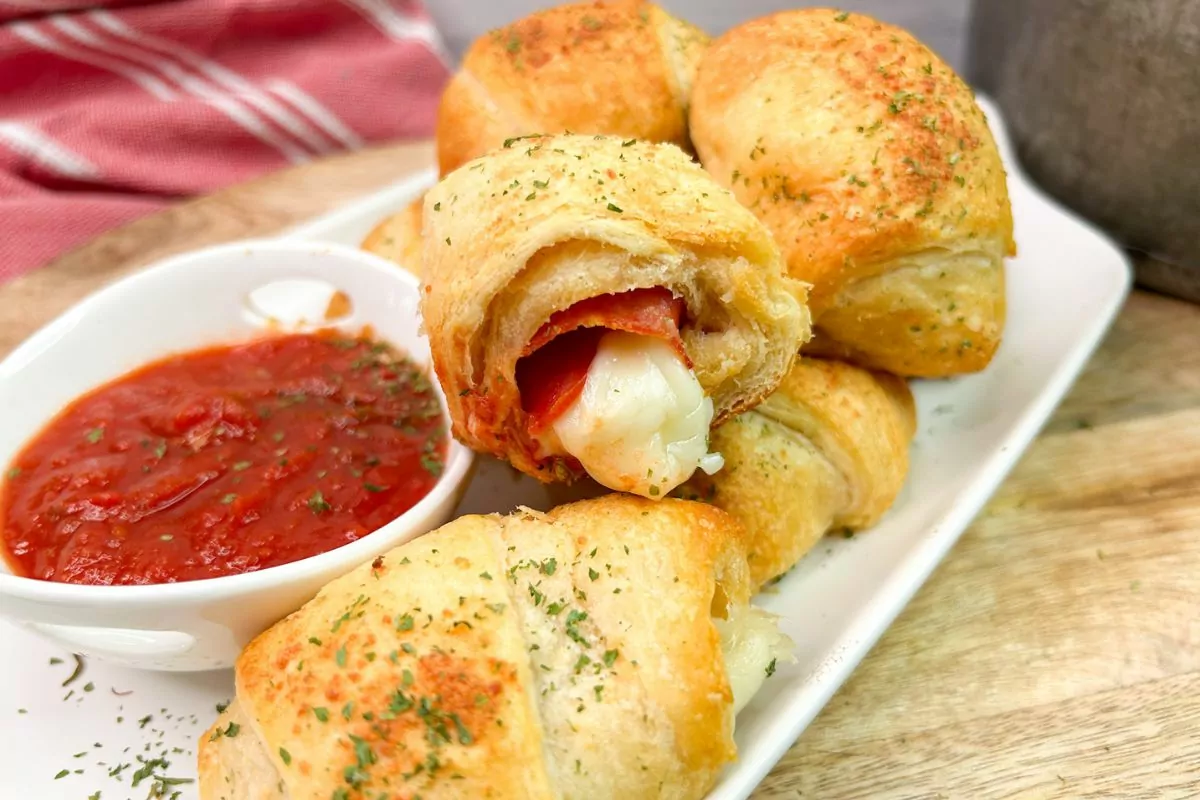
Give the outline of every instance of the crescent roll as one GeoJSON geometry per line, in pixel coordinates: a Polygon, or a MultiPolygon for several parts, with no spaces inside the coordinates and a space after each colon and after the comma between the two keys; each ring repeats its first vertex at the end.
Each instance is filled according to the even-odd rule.
{"type": "Polygon", "coordinates": [[[572,3],[540,11],[477,39],[467,51],[460,68],[444,92],[438,112],[436,132],[439,169],[443,175],[501,145],[506,138],[536,133],[598,133],[687,146],[687,108],[694,68],[708,40],[705,34],[652,4],[636,0],[572,3]]]}
{"type": "MultiPolygon", "coordinates": [[[[698,29],[641,0],[566,4],[539,12],[479,38],[466,53],[463,64],[445,90],[439,108],[436,136],[439,171],[442,176],[502,145],[509,138],[534,133],[569,132],[610,135],[672,143],[690,150],[687,132],[687,107],[695,68],[709,38],[698,29]]],[[[381,221],[362,243],[362,248],[395,262],[419,277],[423,202],[419,200],[381,221]]]]}
{"type": "Polygon", "coordinates": [[[909,450],[916,426],[913,398],[905,381],[890,375],[871,372],[839,362],[805,358],[800,359],[776,392],[751,411],[734,418],[713,432],[712,444],[722,452],[727,466],[711,477],[698,474],[680,490],[680,496],[705,500],[727,511],[746,527],[751,581],[758,587],[787,571],[831,529],[859,530],[875,525],[892,504],[907,478],[909,450]]]}
{"type": "Polygon", "coordinates": [[[563,136],[520,139],[452,173],[428,193],[425,204],[422,311],[435,369],[447,397],[455,435],[472,448],[508,459],[516,468],[546,482],[568,481],[586,472],[606,487],[653,497],[663,497],[698,468],[719,469],[719,456],[706,450],[710,426],[753,405],[776,388],[810,331],[803,284],[783,276],[781,257],[767,230],[677,147],[602,136],[563,136]]]}
{"type": "Polygon", "coordinates": [[[317,800],[394,797],[548,800],[560,798],[699,800],[735,755],[734,715],[792,649],[774,617],[749,605],[750,587],[740,528],[727,514],[703,504],[612,495],[539,513],[462,517],[335,580],[306,605],[251,642],[236,663],[236,698],[201,739],[199,757],[201,800],[317,800]]]}
{"type": "Polygon", "coordinates": [[[1000,342],[1005,320],[1004,257],[1015,254],[1012,219],[1003,165],[988,125],[968,86],[942,60],[905,31],[863,15],[829,9],[805,9],[774,14],[736,27],[711,43],[697,71],[690,115],[692,140],[702,163],[772,230],[793,276],[811,283],[816,352],[847,357],[863,365],[909,376],[941,377],[980,370],[989,363],[1000,342]]]}
{"type": "Polygon", "coordinates": [[[362,249],[394,262],[418,278],[421,274],[420,260],[422,246],[421,233],[424,195],[400,211],[384,219],[371,230],[361,244],[362,249]]]}

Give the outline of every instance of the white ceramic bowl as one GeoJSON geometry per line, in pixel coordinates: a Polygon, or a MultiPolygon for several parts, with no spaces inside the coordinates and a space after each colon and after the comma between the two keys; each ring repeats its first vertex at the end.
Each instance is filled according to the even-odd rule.
{"type": "MultiPolygon", "coordinates": [[[[0,464],[6,464],[61,408],[84,392],[164,355],[213,344],[249,339],[265,330],[270,316],[286,330],[309,330],[308,320],[321,320],[334,290],[348,295],[352,309],[340,319],[320,324],[358,333],[364,325],[426,367],[431,357],[420,329],[418,280],[388,262],[350,247],[290,241],[252,241],[214,247],[170,258],[94,294],[32,336],[0,363],[0,464]]],[[[140,586],[82,586],[16,577],[0,562],[0,613],[77,653],[140,668],[182,671],[229,667],[247,641],[307,601],[328,581],[402,543],[439,526],[450,517],[468,481],[473,456],[469,450],[451,440],[444,471],[433,490],[412,509],[371,534],[342,547],[308,559],[247,574],[171,584],[140,586]]]]}

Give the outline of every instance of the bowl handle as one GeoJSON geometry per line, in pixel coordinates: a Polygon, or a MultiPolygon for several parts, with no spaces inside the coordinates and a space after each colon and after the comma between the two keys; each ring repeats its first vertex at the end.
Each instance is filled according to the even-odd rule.
{"type": "Polygon", "coordinates": [[[139,658],[156,658],[178,656],[188,652],[196,644],[196,639],[189,634],[175,631],[153,631],[132,629],[80,627],[41,623],[27,623],[29,627],[43,635],[67,645],[75,652],[123,661],[139,658]]]}

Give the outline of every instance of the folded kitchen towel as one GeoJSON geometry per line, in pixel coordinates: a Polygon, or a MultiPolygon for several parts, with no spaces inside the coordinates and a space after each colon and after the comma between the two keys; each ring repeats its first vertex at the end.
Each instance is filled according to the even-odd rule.
{"type": "Polygon", "coordinates": [[[437,35],[419,1],[405,0],[0,0],[0,283],[13,278],[111,228],[185,198],[275,170],[375,142],[431,135],[437,100],[449,73],[437,35]]]}

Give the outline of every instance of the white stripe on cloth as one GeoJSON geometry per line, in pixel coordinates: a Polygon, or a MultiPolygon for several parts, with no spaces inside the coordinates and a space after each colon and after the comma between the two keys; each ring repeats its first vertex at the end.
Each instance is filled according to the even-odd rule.
{"type": "Polygon", "coordinates": [[[165,102],[176,100],[179,96],[164,83],[145,71],[117,60],[94,54],[60,42],[37,30],[31,23],[22,22],[9,25],[10,30],[18,37],[43,50],[68,59],[88,64],[124,77],[140,86],[154,97],[165,102]]]}
{"type": "Polygon", "coordinates": [[[37,163],[43,167],[62,176],[77,179],[95,179],[100,177],[101,171],[80,155],[71,151],[44,133],[29,125],[16,122],[0,120],[0,143],[7,145],[10,150],[37,163]]]}
{"type": "Polygon", "coordinates": [[[440,37],[433,25],[425,20],[413,19],[402,14],[395,9],[385,0],[341,0],[347,5],[356,10],[384,34],[398,41],[417,41],[424,44],[445,64],[451,64],[450,56],[445,50],[440,37]]]}
{"type": "Polygon", "coordinates": [[[353,150],[362,148],[365,144],[361,137],[325,106],[314,97],[291,82],[277,79],[266,82],[265,88],[306,114],[326,132],[338,140],[346,149],[353,150]]]}
{"type": "Polygon", "coordinates": [[[286,159],[295,164],[304,163],[310,160],[309,153],[274,130],[251,110],[236,100],[187,73],[174,64],[151,53],[146,53],[122,43],[102,38],[73,20],[57,15],[50,18],[50,24],[76,42],[106,54],[117,56],[155,70],[160,77],[172,82],[185,92],[215,108],[256,138],[279,151],[286,159]]]}
{"type": "MultiPolygon", "coordinates": [[[[85,15],[90,21],[110,34],[144,49],[148,54],[175,61],[204,76],[218,86],[231,90],[237,97],[274,121],[318,154],[329,154],[336,146],[336,142],[332,142],[285,106],[238,73],[175,42],[138,31],[106,11],[96,10],[85,15]]],[[[324,128],[322,121],[315,118],[311,120],[324,128]]]]}

